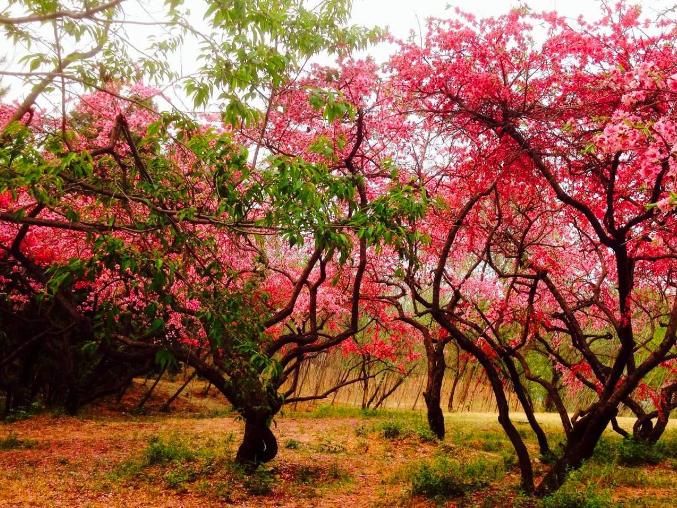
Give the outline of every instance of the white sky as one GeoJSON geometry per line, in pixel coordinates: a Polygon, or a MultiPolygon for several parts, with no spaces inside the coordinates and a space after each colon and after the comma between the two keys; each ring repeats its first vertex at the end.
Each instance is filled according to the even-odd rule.
{"type": "MultiPolygon", "coordinates": [[[[353,11],[352,22],[359,25],[389,27],[391,33],[397,38],[406,39],[412,30],[418,32],[420,26],[424,28],[426,17],[449,17],[453,14],[447,9],[456,7],[481,17],[495,16],[508,12],[511,8],[526,4],[536,11],[550,11],[555,10],[568,17],[576,18],[581,15],[591,20],[600,17],[601,0],[477,0],[353,0],[353,11]]],[[[133,0],[125,3],[129,19],[148,21],[150,19],[162,19],[165,8],[162,0],[142,0],[140,4],[133,0]]],[[[183,73],[195,70],[198,64],[193,57],[197,50],[196,41],[187,37],[186,44],[174,65],[183,73]]],[[[644,17],[655,18],[655,12],[677,4],[677,0],[627,0],[629,5],[642,5],[644,17]]],[[[18,58],[26,52],[25,48],[0,47],[0,56],[5,55],[9,60],[0,67],[7,70],[21,70],[22,66],[18,64],[18,58]]],[[[145,48],[148,44],[148,36],[153,30],[140,27],[131,27],[127,33],[136,47],[145,48]]],[[[199,27],[202,23],[201,14],[204,10],[203,0],[186,0],[184,6],[192,9],[191,21],[199,27]]],[[[385,61],[394,48],[385,44],[362,52],[358,56],[371,55],[379,62],[385,61]]],[[[4,79],[2,84],[10,86],[9,99],[21,99],[28,91],[18,80],[4,79]]],[[[618,0],[605,0],[614,5],[618,0]]],[[[332,63],[320,57],[322,63],[332,63]]],[[[0,0],[0,7],[6,0],[0,0]]]]}
{"type": "MultiPolygon", "coordinates": [[[[594,20],[599,16],[601,1],[597,0],[530,0],[524,1],[510,0],[354,0],[353,21],[358,24],[383,26],[388,25],[395,36],[405,38],[411,29],[417,29],[417,16],[422,23],[428,17],[448,17],[447,4],[453,9],[457,7],[464,11],[472,13],[480,17],[496,16],[505,13],[514,7],[526,4],[535,11],[556,11],[566,16],[576,18],[581,15],[594,20]]],[[[656,10],[677,4],[677,0],[627,0],[630,5],[642,5],[644,15],[652,17],[652,10],[656,10]]],[[[607,0],[609,4],[614,4],[619,0],[607,0]]]]}
{"type": "MultiPolygon", "coordinates": [[[[452,17],[455,8],[474,14],[479,18],[498,16],[506,13],[512,8],[527,5],[535,12],[555,11],[567,17],[576,18],[582,15],[589,20],[599,19],[603,0],[353,0],[352,22],[359,25],[387,27],[396,38],[407,39],[412,31],[418,33],[420,28],[425,31],[425,20],[430,17],[443,18],[452,17]]],[[[629,5],[641,5],[643,17],[655,19],[657,13],[667,8],[677,5],[677,0],[626,0],[629,5]]],[[[380,45],[359,53],[360,57],[369,55],[375,58],[377,62],[385,62],[395,47],[386,45],[380,45]]],[[[608,4],[615,5],[618,0],[605,0],[608,4]]]]}

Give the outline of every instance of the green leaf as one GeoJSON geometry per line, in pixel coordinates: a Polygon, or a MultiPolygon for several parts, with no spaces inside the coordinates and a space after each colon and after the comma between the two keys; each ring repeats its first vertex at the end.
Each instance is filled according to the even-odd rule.
{"type": "Polygon", "coordinates": [[[161,368],[164,369],[170,365],[176,363],[176,359],[172,353],[165,349],[162,349],[156,352],[155,359],[156,364],[160,365],[161,368]]]}

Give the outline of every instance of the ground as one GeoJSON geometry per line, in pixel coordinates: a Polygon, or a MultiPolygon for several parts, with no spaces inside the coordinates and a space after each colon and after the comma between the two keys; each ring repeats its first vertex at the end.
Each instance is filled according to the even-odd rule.
{"type": "MultiPolygon", "coordinates": [[[[273,462],[255,473],[244,472],[232,462],[244,426],[231,415],[218,397],[202,396],[203,388],[197,384],[178,400],[170,414],[156,411],[175,385],[163,382],[149,403],[149,411],[133,409],[144,389],[140,381],[120,405],[113,401],[91,408],[77,418],[47,412],[0,426],[0,506],[43,507],[192,507],[219,506],[340,507],[345,508],[402,506],[540,506],[540,501],[520,495],[514,455],[493,414],[464,413],[446,415],[448,435],[441,444],[430,436],[422,413],[386,411],[365,413],[357,409],[324,405],[287,411],[274,424],[281,451],[273,462]],[[446,470],[443,488],[458,479],[460,491],[436,495],[435,475],[446,470]]],[[[676,459],[663,458],[633,467],[619,464],[617,452],[609,453],[619,441],[609,435],[599,456],[570,481],[569,491],[603,502],[589,506],[674,507],[677,499],[676,459]]],[[[537,459],[534,440],[523,415],[515,414],[513,418],[537,459]]],[[[538,415],[556,447],[556,415],[538,415]]],[[[547,466],[536,459],[535,470],[541,475],[547,466]]],[[[669,432],[672,445],[677,446],[674,429],[669,432]]],[[[580,504],[551,504],[546,506],[588,506],[580,504]]],[[[633,421],[620,419],[627,429],[633,421]]]]}

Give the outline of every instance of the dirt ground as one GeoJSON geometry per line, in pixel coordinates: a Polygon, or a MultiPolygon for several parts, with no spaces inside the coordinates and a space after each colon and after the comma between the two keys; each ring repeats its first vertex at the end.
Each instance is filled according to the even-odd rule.
{"type": "MultiPolygon", "coordinates": [[[[35,507],[195,507],[218,506],[337,507],[436,506],[435,502],[411,494],[410,472],[413,465],[443,454],[463,463],[480,455],[497,460],[510,455],[510,447],[501,434],[494,414],[465,413],[447,415],[448,436],[442,444],[426,438],[423,414],[386,412],[366,416],[351,408],[308,408],[280,416],[273,427],[280,447],[279,456],[264,469],[254,475],[241,471],[232,461],[242,433],[242,422],[237,421],[218,398],[204,397],[202,386],[189,389],[169,414],[156,412],[174,384],[165,383],[151,400],[148,413],[133,411],[137,396],[145,389],[138,384],[120,405],[113,401],[90,409],[79,418],[47,413],[0,426],[0,506],[35,507]]],[[[614,499],[622,506],[677,506],[677,474],[670,464],[628,471],[623,484],[615,469],[609,480],[614,488],[614,499]]],[[[446,506],[512,506],[519,479],[517,468],[509,467],[499,481],[461,499],[446,501],[446,506]]],[[[538,415],[546,429],[555,429],[557,415],[538,415]]],[[[526,428],[524,416],[517,414],[513,417],[519,428],[526,428]]],[[[545,466],[536,460],[535,471],[542,474],[545,466]]],[[[631,428],[632,419],[622,420],[621,425],[631,428]]],[[[528,443],[537,458],[534,440],[528,443]]]]}

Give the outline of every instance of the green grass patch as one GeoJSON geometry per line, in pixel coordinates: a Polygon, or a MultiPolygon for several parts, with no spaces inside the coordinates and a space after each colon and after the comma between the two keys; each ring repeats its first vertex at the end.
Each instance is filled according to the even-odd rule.
{"type": "Polygon", "coordinates": [[[201,419],[224,418],[233,417],[235,410],[232,408],[227,408],[223,409],[216,409],[206,412],[202,412],[193,414],[193,418],[197,419],[201,419]]]}
{"type": "MultiPolygon", "coordinates": [[[[355,406],[345,406],[325,404],[316,407],[310,411],[292,411],[284,412],[284,416],[290,416],[296,418],[325,419],[326,418],[363,418],[367,419],[386,418],[400,416],[407,412],[402,411],[386,410],[380,409],[376,410],[370,409],[365,409],[355,406]]],[[[412,411],[411,415],[418,414],[412,411]]]]}
{"type": "Polygon", "coordinates": [[[539,508],[615,508],[619,506],[612,501],[610,494],[605,490],[600,490],[597,485],[591,484],[587,486],[583,489],[577,488],[572,484],[567,484],[551,495],[544,498],[541,502],[539,508]]]}
{"type": "Polygon", "coordinates": [[[4,438],[0,439],[0,451],[7,451],[17,449],[30,449],[34,448],[37,444],[37,440],[27,439],[20,439],[17,434],[13,432],[4,438]]]}
{"type": "Polygon", "coordinates": [[[655,445],[662,457],[669,459],[677,459],[677,430],[673,429],[669,431],[666,431],[660,440],[655,445]]]}
{"type": "Polygon", "coordinates": [[[297,450],[301,448],[301,444],[298,440],[294,439],[287,439],[284,445],[286,449],[297,450]]]}
{"type": "Polygon", "coordinates": [[[294,483],[305,485],[315,483],[321,474],[321,468],[316,465],[304,465],[299,466],[296,470],[294,474],[293,479],[294,483]]]}
{"type": "Polygon", "coordinates": [[[663,458],[659,446],[650,446],[644,443],[636,441],[631,438],[621,439],[618,449],[618,462],[623,465],[632,466],[638,466],[648,464],[658,464],[663,458]]]}
{"type": "Polygon", "coordinates": [[[390,419],[381,423],[376,427],[379,433],[383,438],[391,440],[399,439],[407,436],[410,434],[410,430],[403,421],[394,419],[390,419]]]}
{"type": "MultiPolygon", "coordinates": [[[[372,426],[373,431],[380,435],[383,439],[392,440],[404,439],[414,437],[423,442],[438,442],[437,436],[431,431],[427,420],[420,415],[405,415],[397,418],[392,417],[377,423],[372,426]]],[[[356,431],[357,436],[362,436],[367,435],[366,429],[362,428],[359,433],[356,431]]]]}
{"type": "Polygon", "coordinates": [[[618,464],[623,466],[636,467],[646,465],[656,465],[666,458],[670,458],[673,452],[677,453],[677,443],[672,442],[673,437],[669,435],[669,438],[661,441],[652,446],[642,442],[634,440],[632,437],[621,439],[604,437],[600,439],[595,449],[592,460],[599,463],[618,464]]]}
{"type": "Polygon", "coordinates": [[[190,462],[197,460],[197,454],[187,446],[187,444],[174,438],[164,440],[158,437],[152,437],[148,445],[144,451],[144,458],[147,465],[162,464],[170,462],[190,462]]]}
{"type": "Polygon", "coordinates": [[[153,481],[158,477],[163,478],[172,489],[183,489],[184,484],[191,483],[198,479],[211,474],[219,463],[224,468],[232,469],[230,445],[232,441],[228,439],[218,442],[213,439],[208,440],[197,447],[191,447],[189,439],[173,435],[165,437],[153,436],[148,440],[148,444],[138,457],[127,460],[118,465],[108,476],[109,480],[115,482],[135,479],[153,481]]]}
{"type": "Polygon", "coordinates": [[[275,482],[274,478],[269,470],[263,468],[259,468],[245,479],[244,485],[250,495],[255,496],[266,496],[272,494],[275,482]]]}
{"type": "Polygon", "coordinates": [[[337,454],[346,452],[346,447],[341,443],[324,438],[316,448],[319,452],[324,453],[337,454]]]}
{"type": "Polygon", "coordinates": [[[413,431],[420,441],[432,443],[438,441],[438,437],[433,433],[427,422],[416,422],[413,427],[413,431]]]}
{"type": "Polygon", "coordinates": [[[181,471],[171,471],[165,474],[164,478],[170,488],[177,490],[181,490],[186,483],[191,483],[195,481],[198,477],[199,473],[193,470],[183,470],[181,471]]]}
{"type": "Polygon", "coordinates": [[[502,463],[481,458],[463,464],[441,456],[431,461],[420,462],[414,465],[409,474],[412,495],[421,496],[440,502],[453,498],[459,498],[488,485],[493,481],[503,476],[505,471],[502,463]]]}

